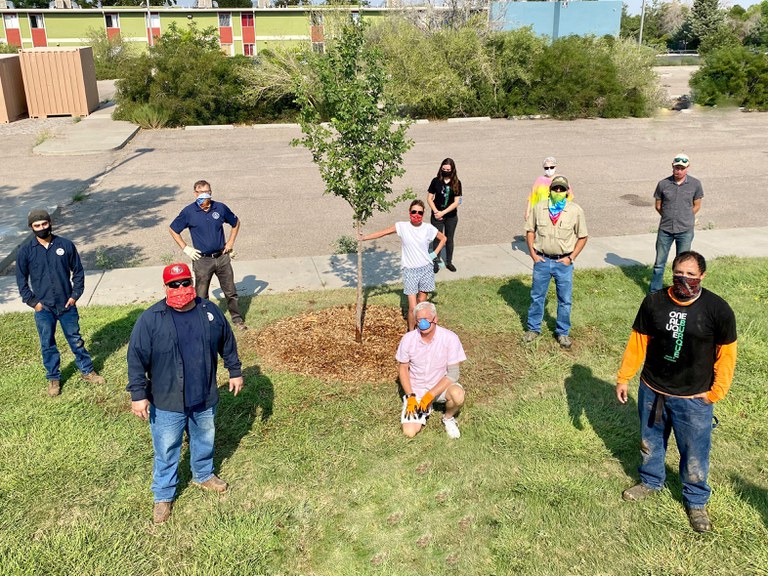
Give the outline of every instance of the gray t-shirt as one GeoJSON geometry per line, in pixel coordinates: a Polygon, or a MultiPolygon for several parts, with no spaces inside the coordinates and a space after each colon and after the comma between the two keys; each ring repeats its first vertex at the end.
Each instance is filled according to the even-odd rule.
{"type": "Polygon", "coordinates": [[[653,198],[662,201],[661,218],[659,229],[671,234],[679,233],[693,230],[695,223],[695,216],[693,212],[693,202],[703,197],[703,189],[700,181],[688,175],[682,184],[676,185],[673,175],[658,182],[653,198]]]}

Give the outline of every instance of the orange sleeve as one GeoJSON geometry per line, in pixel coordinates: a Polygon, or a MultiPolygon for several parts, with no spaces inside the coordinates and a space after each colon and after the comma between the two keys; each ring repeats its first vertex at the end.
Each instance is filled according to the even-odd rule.
{"type": "Polygon", "coordinates": [[[707,399],[713,403],[723,399],[726,395],[732,383],[737,354],[737,344],[734,340],[733,344],[719,345],[716,348],[716,358],[714,366],[714,380],[713,385],[707,395],[707,399]]]}
{"type": "Polygon", "coordinates": [[[622,384],[626,384],[632,379],[639,369],[645,358],[647,347],[650,337],[640,333],[633,329],[630,335],[617,376],[617,383],[622,384]]]}

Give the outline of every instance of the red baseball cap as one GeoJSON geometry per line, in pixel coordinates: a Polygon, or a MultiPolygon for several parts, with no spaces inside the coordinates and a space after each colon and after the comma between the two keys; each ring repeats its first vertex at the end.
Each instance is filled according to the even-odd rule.
{"type": "Polygon", "coordinates": [[[183,263],[175,263],[165,267],[163,271],[163,283],[166,284],[173,281],[187,279],[191,279],[192,275],[188,266],[183,263]]]}

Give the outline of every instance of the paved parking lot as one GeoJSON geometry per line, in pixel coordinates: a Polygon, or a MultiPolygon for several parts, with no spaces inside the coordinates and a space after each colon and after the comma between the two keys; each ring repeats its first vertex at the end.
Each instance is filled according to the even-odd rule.
{"type": "MultiPolygon", "coordinates": [[[[352,232],[350,210],[342,200],[323,195],[323,184],[307,150],[289,146],[300,131],[290,127],[241,127],[225,131],[164,130],[140,132],[123,150],[90,156],[68,157],[37,157],[30,152],[35,136],[24,134],[0,140],[1,189],[11,200],[12,210],[22,217],[31,206],[54,202],[63,206],[56,228],[76,242],[81,249],[87,267],[161,264],[181,254],[166,231],[169,223],[183,206],[193,200],[192,183],[201,177],[211,181],[216,198],[229,204],[244,222],[236,247],[239,260],[330,254],[334,240],[352,232]]],[[[399,193],[409,186],[422,198],[443,157],[454,157],[465,192],[457,234],[457,245],[501,244],[522,233],[522,216],[530,184],[540,172],[542,159],[550,154],[558,157],[560,173],[570,177],[577,200],[586,211],[591,236],[610,236],[651,232],[659,222],[651,199],[656,181],[670,174],[670,160],[680,150],[692,157],[691,174],[703,180],[705,195],[698,226],[716,229],[763,225],[749,212],[754,203],[754,190],[766,183],[761,167],[766,165],[768,116],[730,109],[671,112],[649,119],[555,121],[551,120],[503,120],[457,124],[441,122],[412,126],[410,134],[416,144],[406,157],[406,176],[396,185],[399,193]]],[[[405,207],[373,218],[366,228],[371,231],[405,218],[405,207]]],[[[397,239],[382,240],[378,246],[397,248],[397,239]]]]}

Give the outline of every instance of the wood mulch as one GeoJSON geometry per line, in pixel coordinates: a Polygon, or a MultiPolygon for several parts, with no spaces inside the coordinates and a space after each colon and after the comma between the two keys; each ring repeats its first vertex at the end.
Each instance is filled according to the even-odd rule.
{"type": "Polygon", "coordinates": [[[362,344],[355,343],[355,308],[351,305],[308,312],[298,316],[282,319],[266,327],[251,340],[263,364],[274,369],[292,372],[314,377],[326,381],[337,381],[353,384],[393,382],[397,376],[396,349],[407,328],[400,308],[368,305],[365,309],[362,344]]]}

